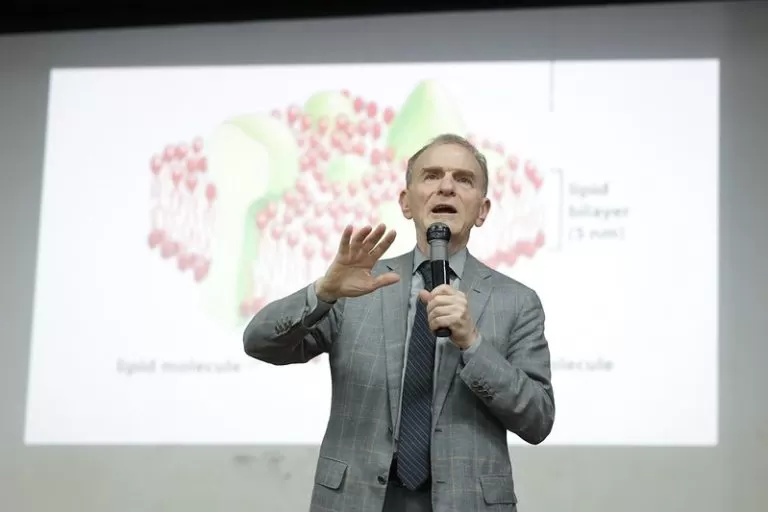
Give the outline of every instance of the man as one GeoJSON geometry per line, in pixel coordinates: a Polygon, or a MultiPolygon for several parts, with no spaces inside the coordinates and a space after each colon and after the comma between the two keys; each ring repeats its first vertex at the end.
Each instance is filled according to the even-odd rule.
{"type": "Polygon", "coordinates": [[[465,139],[448,133],[433,140],[409,159],[405,189],[398,199],[404,216],[415,223],[418,247],[396,258],[379,261],[396,237],[383,226],[344,229],[337,254],[325,275],[305,288],[266,306],[251,321],[244,331],[244,350],[251,357],[276,365],[303,363],[326,351],[332,374],[332,407],[317,466],[310,510],[340,512],[426,512],[516,511],[517,501],[507,443],[507,430],[533,445],[542,442],[552,430],[555,411],[548,344],[544,334],[544,312],[536,292],[480,263],[466,249],[472,227],[481,227],[489,212],[487,164],[484,157],[465,139]],[[452,235],[449,248],[452,283],[431,289],[420,269],[430,253],[425,231],[434,221],[449,225],[452,235]],[[451,328],[451,338],[436,338],[433,333],[440,327],[451,328]]]}

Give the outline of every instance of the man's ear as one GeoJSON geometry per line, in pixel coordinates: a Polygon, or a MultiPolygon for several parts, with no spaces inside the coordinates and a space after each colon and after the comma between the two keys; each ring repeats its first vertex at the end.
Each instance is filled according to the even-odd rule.
{"type": "Polygon", "coordinates": [[[478,213],[478,215],[475,221],[475,227],[481,227],[484,223],[489,213],[491,207],[491,203],[489,198],[485,197],[478,213]]]}
{"type": "Polygon", "coordinates": [[[413,217],[409,204],[407,194],[407,190],[403,189],[400,193],[399,198],[399,203],[403,216],[410,221],[413,217]]]}

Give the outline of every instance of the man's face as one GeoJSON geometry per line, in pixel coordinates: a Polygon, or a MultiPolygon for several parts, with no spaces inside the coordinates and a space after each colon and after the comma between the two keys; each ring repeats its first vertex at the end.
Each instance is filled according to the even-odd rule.
{"type": "Polygon", "coordinates": [[[433,146],[420,155],[414,165],[411,182],[401,194],[399,202],[404,216],[408,219],[413,219],[419,241],[425,240],[426,229],[434,222],[443,222],[449,226],[452,234],[451,244],[461,248],[467,244],[472,227],[482,225],[490,210],[490,200],[483,195],[484,177],[480,166],[470,151],[461,145],[445,143],[433,146]]]}

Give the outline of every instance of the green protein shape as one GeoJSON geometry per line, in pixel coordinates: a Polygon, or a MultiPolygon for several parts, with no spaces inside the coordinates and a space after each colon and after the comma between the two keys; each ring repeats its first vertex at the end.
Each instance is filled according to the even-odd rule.
{"type": "Polygon", "coordinates": [[[361,181],[365,173],[371,169],[371,167],[366,159],[356,155],[343,155],[335,158],[331,161],[326,169],[326,177],[330,183],[339,182],[344,183],[361,181]]]}
{"type": "MultiPolygon", "coordinates": [[[[202,283],[203,302],[210,314],[227,326],[236,327],[241,323],[240,306],[243,299],[247,297],[248,289],[241,286],[245,277],[251,274],[246,257],[254,251],[257,243],[252,212],[254,204],[266,197],[272,197],[278,193],[268,190],[276,173],[272,165],[284,161],[275,155],[276,147],[272,138],[272,144],[266,144],[246,131],[237,123],[225,122],[218,127],[207,145],[210,149],[209,160],[212,179],[217,189],[213,232],[211,236],[211,264],[209,273],[202,283]]],[[[279,186],[272,190],[280,190],[279,186]]]]}
{"type": "Polygon", "coordinates": [[[405,101],[401,109],[394,119],[390,128],[387,140],[388,146],[394,149],[397,160],[408,158],[431,139],[442,133],[449,132],[465,135],[465,126],[458,106],[447,90],[435,80],[426,80],[419,83],[405,101]]]}
{"type": "Polygon", "coordinates": [[[325,118],[330,122],[335,122],[339,115],[346,115],[350,120],[354,120],[356,116],[352,100],[340,92],[336,91],[322,91],[314,94],[306,101],[303,109],[305,114],[309,115],[312,119],[314,128],[316,128],[319,120],[325,118]]]}
{"type": "Polygon", "coordinates": [[[264,145],[269,155],[269,161],[270,173],[267,194],[280,194],[294,187],[300,171],[299,162],[300,150],[294,135],[286,124],[282,121],[265,114],[251,114],[240,116],[226,121],[225,123],[236,126],[254,140],[264,145]]]}

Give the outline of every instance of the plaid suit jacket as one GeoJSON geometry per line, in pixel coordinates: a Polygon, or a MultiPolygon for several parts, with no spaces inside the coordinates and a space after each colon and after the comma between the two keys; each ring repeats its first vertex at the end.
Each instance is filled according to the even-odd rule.
{"type": "MultiPolygon", "coordinates": [[[[507,442],[508,430],[532,445],[542,442],[552,430],[555,412],[548,345],[544,331],[545,314],[536,291],[486,266],[468,253],[460,290],[465,293],[482,341],[468,363],[464,365],[459,348],[447,343],[438,365],[433,414],[432,449],[432,500],[434,512],[515,512],[517,500],[507,442]]],[[[393,431],[399,407],[413,251],[394,258],[379,261],[373,269],[374,275],[394,271],[402,277],[399,282],[358,298],[341,299],[318,320],[308,319],[307,292],[304,288],[261,309],[244,330],[244,348],[247,355],[275,365],[304,363],[324,352],[328,353],[332,376],[332,402],[328,425],[321,445],[310,506],[310,512],[381,512],[395,445],[393,431]]]]}

